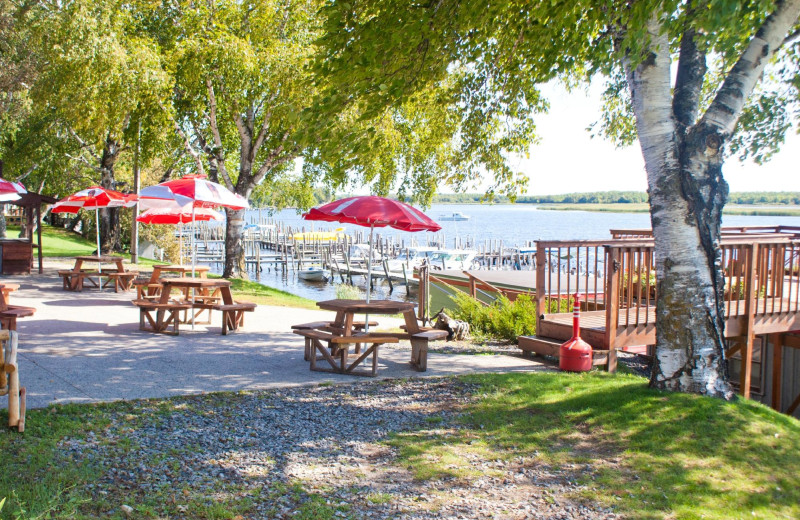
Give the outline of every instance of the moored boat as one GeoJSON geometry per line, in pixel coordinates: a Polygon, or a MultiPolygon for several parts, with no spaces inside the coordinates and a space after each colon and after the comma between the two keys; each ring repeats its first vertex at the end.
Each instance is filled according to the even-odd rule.
{"type": "Polygon", "coordinates": [[[326,277],[326,271],[322,267],[314,266],[307,266],[309,267],[304,267],[298,270],[298,278],[309,281],[323,281],[326,277]]]}

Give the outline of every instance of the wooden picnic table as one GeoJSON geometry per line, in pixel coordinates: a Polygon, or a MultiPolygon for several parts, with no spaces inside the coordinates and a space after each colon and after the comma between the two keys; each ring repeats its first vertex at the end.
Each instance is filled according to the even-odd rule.
{"type": "MultiPolygon", "coordinates": [[[[159,281],[164,273],[176,273],[180,275],[188,275],[192,273],[192,265],[171,264],[169,265],[154,265],[150,278],[146,280],[134,282],[137,288],[137,299],[141,299],[145,297],[152,297],[159,296],[162,287],[159,281]]],[[[204,265],[195,265],[194,270],[197,277],[206,278],[211,267],[204,265]]]]}
{"type": "Polygon", "coordinates": [[[119,256],[101,255],[75,256],[75,264],[71,270],[62,270],[57,273],[63,278],[63,286],[64,290],[82,291],[86,281],[94,287],[103,288],[113,284],[116,293],[121,287],[124,291],[130,289],[133,280],[139,271],[126,269],[123,263],[124,258],[119,256]],[[97,269],[84,269],[84,264],[95,264],[97,269]],[[102,277],[108,277],[106,282],[102,284],[102,277]]]}
{"type": "Polygon", "coordinates": [[[163,286],[158,301],[144,300],[133,300],[140,310],[140,329],[158,332],[178,334],[178,325],[181,321],[179,313],[190,311],[197,312],[217,310],[222,311],[222,334],[226,335],[229,331],[237,331],[243,324],[244,312],[252,312],[257,304],[234,301],[230,288],[231,282],[225,279],[178,277],[174,278],[160,278],[157,282],[163,286]],[[170,299],[174,288],[184,297],[183,301],[170,299]],[[169,330],[172,325],[173,331],[169,330]]]}
{"type": "Polygon", "coordinates": [[[427,342],[432,339],[441,339],[447,335],[446,331],[421,329],[416,319],[414,303],[389,300],[371,300],[336,299],[318,302],[317,306],[322,309],[336,312],[334,320],[330,322],[319,322],[292,326],[294,332],[306,338],[306,349],[305,356],[310,362],[312,370],[372,376],[376,375],[379,345],[387,343],[395,343],[401,340],[410,340],[412,346],[411,365],[420,371],[425,371],[427,367],[427,342]],[[406,332],[364,332],[373,323],[355,321],[356,314],[375,315],[386,315],[403,314],[406,332]],[[354,369],[372,354],[372,368],[369,372],[354,371],[354,369]],[[317,352],[332,368],[321,368],[317,366],[317,352]],[[349,344],[354,346],[355,361],[349,362],[349,344]],[[371,345],[361,353],[361,344],[371,345]]]}
{"type": "Polygon", "coordinates": [[[19,289],[19,285],[12,283],[4,283],[0,285],[0,328],[7,330],[17,330],[16,323],[17,318],[32,316],[37,310],[32,307],[13,305],[10,302],[10,294],[19,289]]]}

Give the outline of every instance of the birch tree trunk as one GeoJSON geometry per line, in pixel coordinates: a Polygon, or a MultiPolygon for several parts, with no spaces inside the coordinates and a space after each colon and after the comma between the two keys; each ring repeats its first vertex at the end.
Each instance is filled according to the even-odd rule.
{"type": "MultiPolygon", "coordinates": [[[[103,208],[99,210],[100,226],[100,241],[101,253],[106,252],[120,251],[122,247],[121,243],[121,239],[119,215],[119,208],[103,208]]],[[[118,143],[109,138],[105,142],[100,166],[101,174],[101,187],[108,189],[115,189],[115,179],[114,168],[119,155],[120,147],[118,143]]]]}
{"type": "Polygon", "coordinates": [[[226,214],[225,259],[223,277],[228,278],[235,278],[248,279],[245,257],[244,242],[244,222],[245,210],[233,210],[227,209],[226,214]]]}
{"type": "Polygon", "coordinates": [[[705,56],[694,46],[692,29],[687,29],[682,42],[674,98],[671,92],[669,47],[656,14],[647,27],[651,38],[650,55],[636,67],[624,63],[637,123],[637,130],[646,166],[654,237],[658,295],[656,322],[656,354],[650,385],[662,389],[698,393],[730,399],[734,395],[725,374],[724,286],[719,245],[722,210],[729,190],[722,176],[723,152],[725,144],[732,134],[746,100],[762,75],[765,65],[778,49],[800,14],[800,0],[778,2],[775,12],[769,17],[731,70],[706,113],[697,121],[700,92],[705,72],[705,56]]]}

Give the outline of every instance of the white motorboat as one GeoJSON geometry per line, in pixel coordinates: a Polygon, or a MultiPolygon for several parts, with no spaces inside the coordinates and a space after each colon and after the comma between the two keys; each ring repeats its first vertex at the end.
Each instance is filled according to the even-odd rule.
{"type": "Polygon", "coordinates": [[[473,263],[476,256],[477,252],[473,250],[455,249],[443,249],[435,252],[430,258],[430,264],[433,269],[442,270],[467,270],[473,268],[473,263]]]}
{"type": "Polygon", "coordinates": [[[454,212],[450,214],[441,215],[437,220],[444,221],[468,221],[471,217],[460,212],[454,212]]]}
{"type": "Polygon", "coordinates": [[[298,272],[298,278],[309,281],[321,281],[326,279],[326,271],[322,267],[314,266],[309,266],[301,268],[298,272]]]}
{"type": "Polygon", "coordinates": [[[440,249],[434,247],[421,246],[417,247],[410,247],[405,249],[395,258],[387,261],[387,267],[390,272],[397,273],[402,273],[404,269],[406,274],[410,276],[414,269],[420,266],[423,260],[430,257],[440,249]]]}

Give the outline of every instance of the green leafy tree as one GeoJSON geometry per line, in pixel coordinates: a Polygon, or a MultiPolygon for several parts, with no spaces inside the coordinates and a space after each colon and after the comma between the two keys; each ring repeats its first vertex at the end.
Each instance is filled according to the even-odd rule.
{"type": "Polygon", "coordinates": [[[410,96],[458,77],[451,102],[462,112],[459,137],[466,143],[490,142],[499,153],[479,156],[469,166],[473,176],[482,168],[506,183],[511,179],[497,162],[529,138],[532,108],[543,105],[536,85],[558,79],[573,85],[600,76],[607,78],[606,114],[594,131],[624,143],[639,142],[645,160],[659,284],[656,357],[651,386],[700,393],[730,398],[733,394],[724,372],[724,303],[719,248],[721,215],[728,191],[721,169],[731,152],[764,160],[781,144],[783,134],[797,116],[800,0],[759,1],[691,0],[578,1],[564,2],[507,0],[503,2],[449,1],[411,3],[394,0],[361,0],[357,2],[328,2],[325,8],[326,32],[321,44],[326,48],[317,67],[330,86],[320,99],[320,106],[333,110],[340,94],[375,108],[402,105],[410,96]],[[503,122],[503,126],[479,126],[490,118],[503,122]]]}
{"type": "MultiPolygon", "coordinates": [[[[143,147],[143,159],[156,153],[163,140],[167,116],[162,102],[169,96],[167,75],[163,72],[156,43],[135,32],[134,4],[110,0],[77,0],[70,2],[41,2],[30,10],[28,30],[30,37],[28,44],[39,61],[45,63],[30,90],[31,112],[18,132],[22,135],[8,153],[20,168],[27,162],[32,171],[31,178],[51,193],[61,195],[96,184],[113,189],[120,189],[125,185],[117,176],[116,168],[137,142],[143,147]]],[[[101,247],[104,251],[121,249],[119,209],[101,210],[101,247]]]]}
{"type": "MultiPolygon", "coordinates": [[[[318,109],[314,99],[323,86],[309,66],[319,50],[316,42],[324,30],[319,21],[320,0],[282,1],[250,1],[239,2],[215,1],[198,5],[193,2],[160,2],[142,26],[159,42],[165,59],[174,74],[175,129],[193,163],[194,169],[254,202],[305,207],[315,202],[313,190],[324,187],[332,192],[367,185],[373,193],[386,194],[397,185],[400,194],[428,203],[442,177],[453,171],[451,137],[457,130],[451,105],[438,102],[439,90],[414,94],[403,104],[374,112],[366,105],[354,104],[327,111],[318,109]],[[303,158],[301,171],[295,171],[298,159],[303,158]]],[[[228,211],[224,276],[247,277],[242,246],[243,211],[228,211]]]]}

